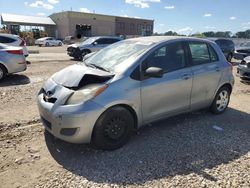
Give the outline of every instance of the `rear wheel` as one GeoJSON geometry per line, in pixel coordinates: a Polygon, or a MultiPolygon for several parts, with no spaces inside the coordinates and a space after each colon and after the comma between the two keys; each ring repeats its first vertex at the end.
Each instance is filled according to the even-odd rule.
{"type": "Polygon", "coordinates": [[[62,46],[62,42],[58,42],[60,43],[57,45],[62,46]]]}
{"type": "Polygon", "coordinates": [[[210,110],[211,108],[211,111],[215,114],[220,114],[224,112],[228,106],[230,98],[230,93],[231,95],[230,89],[228,87],[224,86],[225,87],[220,88],[216,95],[214,100],[212,104],[210,110]]]}
{"type": "Polygon", "coordinates": [[[117,149],[123,146],[129,139],[132,130],[134,126],[134,119],[132,114],[126,109],[122,107],[118,106],[109,109],[100,116],[95,125],[92,137],[92,141],[91,142],[94,147],[98,149],[108,150],[112,150],[117,149]]]}
{"type": "Polygon", "coordinates": [[[0,81],[3,80],[7,73],[6,68],[2,65],[0,65],[0,81]]]}

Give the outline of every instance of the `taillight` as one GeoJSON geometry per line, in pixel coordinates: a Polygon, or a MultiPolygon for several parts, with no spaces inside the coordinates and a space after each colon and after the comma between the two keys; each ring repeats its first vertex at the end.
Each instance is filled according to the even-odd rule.
{"type": "Polygon", "coordinates": [[[26,43],[25,42],[22,38],[19,37],[19,38],[21,41],[20,45],[18,46],[25,46],[26,43]]]}
{"type": "Polygon", "coordinates": [[[21,50],[7,50],[6,52],[11,54],[22,55],[23,55],[23,51],[21,50]]]}

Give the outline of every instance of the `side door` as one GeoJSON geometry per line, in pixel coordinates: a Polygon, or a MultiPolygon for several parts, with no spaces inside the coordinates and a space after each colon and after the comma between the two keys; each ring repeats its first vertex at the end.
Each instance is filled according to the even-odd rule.
{"type": "Polygon", "coordinates": [[[97,39],[93,44],[93,47],[91,49],[92,53],[94,51],[97,51],[107,46],[108,44],[108,39],[104,38],[99,38],[101,39],[97,39]]]}
{"type": "Polygon", "coordinates": [[[193,79],[193,84],[191,98],[191,108],[193,109],[197,109],[201,108],[206,107],[210,104],[213,99],[215,93],[221,78],[222,74],[222,68],[217,54],[211,45],[207,43],[203,42],[192,41],[187,43],[190,53],[190,60],[192,65],[193,79]]]}
{"type": "Polygon", "coordinates": [[[55,38],[51,38],[51,42],[53,46],[57,46],[58,44],[56,43],[58,43],[56,39],[55,38]]]}
{"type": "Polygon", "coordinates": [[[190,99],[192,84],[192,72],[190,67],[188,66],[187,55],[183,46],[182,42],[173,42],[165,45],[157,49],[145,59],[141,66],[142,72],[145,72],[148,68],[153,67],[163,68],[162,69],[164,73],[161,78],[145,77],[141,82],[141,93],[142,113],[144,122],[149,122],[161,118],[165,116],[182,112],[188,110],[190,107],[190,99]]]}

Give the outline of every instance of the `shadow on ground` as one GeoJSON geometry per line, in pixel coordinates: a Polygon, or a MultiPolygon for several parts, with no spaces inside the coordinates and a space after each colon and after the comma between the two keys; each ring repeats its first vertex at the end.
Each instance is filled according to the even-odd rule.
{"type": "Polygon", "coordinates": [[[29,77],[25,76],[26,75],[16,74],[9,74],[11,75],[7,75],[4,79],[5,80],[0,81],[0,87],[12,86],[21,85],[25,85],[30,83],[30,81],[29,77]]]}
{"type": "Polygon", "coordinates": [[[212,181],[217,181],[216,177],[206,173],[203,169],[215,167],[219,165],[228,163],[244,155],[250,151],[250,129],[249,125],[250,119],[250,114],[230,108],[223,114],[217,116],[205,111],[197,112],[181,115],[158,122],[152,124],[155,126],[148,126],[139,130],[138,134],[132,136],[131,140],[122,148],[118,150],[110,152],[104,151],[96,151],[85,145],[76,145],[53,139],[51,135],[45,133],[46,144],[51,154],[56,161],[66,169],[91,181],[102,183],[131,184],[136,183],[140,184],[144,182],[161,178],[192,173],[198,174],[212,181]],[[223,129],[217,130],[212,127],[216,125],[223,129]]]}

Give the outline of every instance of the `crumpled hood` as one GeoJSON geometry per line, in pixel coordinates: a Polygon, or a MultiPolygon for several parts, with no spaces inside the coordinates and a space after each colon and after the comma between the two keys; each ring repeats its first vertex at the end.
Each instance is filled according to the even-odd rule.
{"type": "Polygon", "coordinates": [[[113,74],[108,72],[93,68],[85,66],[84,64],[76,64],[65,68],[58,72],[53,75],[52,78],[56,83],[69,88],[75,88],[82,87],[85,85],[87,85],[93,83],[101,83],[113,77],[115,75],[113,74]]]}

